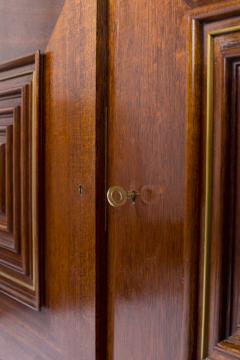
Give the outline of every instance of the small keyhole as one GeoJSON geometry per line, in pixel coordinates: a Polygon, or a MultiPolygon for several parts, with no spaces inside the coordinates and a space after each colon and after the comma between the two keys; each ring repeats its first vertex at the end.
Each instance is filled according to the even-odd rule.
{"type": "Polygon", "coordinates": [[[135,191],[131,191],[129,192],[128,193],[128,198],[131,202],[134,206],[136,203],[136,199],[139,194],[139,193],[135,191]]]}
{"type": "Polygon", "coordinates": [[[84,190],[84,189],[83,185],[80,184],[78,189],[81,196],[82,194],[83,196],[84,190]]]}

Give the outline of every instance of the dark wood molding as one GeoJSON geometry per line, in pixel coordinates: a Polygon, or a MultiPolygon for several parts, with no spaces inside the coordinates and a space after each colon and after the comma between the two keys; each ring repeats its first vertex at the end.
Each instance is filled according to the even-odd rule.
{"type": "Polygon", "coordinates": [[[98,9],[97,12],[97,43],[96,52],[97,50],[96,63],[96,145],[97,143],[96,152],[96,351],[98,360],[105,360],[107,357],[107,294],[107,209],[106,195],[107,187],[107,169],[106,156],[107,150],[108,94],[108,21],[107,0],[101,0],[97,2],[98,9]]]}
{"type": "Polygon", "coordinates": [[[237,161],[240,149],[235,135],[239,132],[239,110],[238,106],[240,46],[240,28],[239,24],[240,4],[232,1],[228,6],[203,8],[195,10],[189,18],[190,32],[189,86],[188,111],[189,115],[188,128],[188,151],[186,213],[185,240],[187,247],[193,250],[187,254],[186,271],[196,280],[192,285],[190,291],[195,305],[199,310],[198,316],[193,317],[189,328],[195,331],[195,338],[198,338],[198,346],[195,355],[197,359],[218,359],[221,353],[221,359],[240,359],[240,348],[238,342],[238,307],[233,300],[239,297],[239,274],[236,263],[240,254],[237,243],[238,226],[236,221],[238,204],[239,200],[236,195],[236,184],[238,177],[238,166],[237,161]],[[193,263],[192,259],[200,258],[197,265],[193,263]]]}
{"type": "Polygon", "coordinates": [[[188,5],[192,8],[193,8],[206,5],[210,5],[221,2],[221,0],[184,0],[187,4],[188,5]]]}
{"type": "Polygon", "coordinates": [[[40,136],[39,100],[40,90],[40,54],[38,53],[0,65],[0,137],[1,145],[0,150],[1,160],[1,178],[3,182],[1,197],[0,232],[0,291],[17,300],[35,309],[40,309],[40,289],[39,280],[40,276],[39,263],[39,223],[38,218],[39,214],[39,181],[38,174],[39,170],[40,136]]]}

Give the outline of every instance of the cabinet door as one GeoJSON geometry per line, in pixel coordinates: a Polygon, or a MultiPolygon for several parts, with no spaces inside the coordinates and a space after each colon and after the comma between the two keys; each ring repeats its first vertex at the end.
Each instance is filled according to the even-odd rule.
{"type": "Polygon", "coordinates": [[[120,186],[130,192],[135,191],[135,200],[132,196],[121,207],[108,207],[108,359],[120,360],[124,359],[139,360],[181,359],[186,360],[189,346],[188,320],[183,319],[190,306],[189,281],[185,274],[184,263],[185,254],[183,233],[185,216],[184,195],[185,149],[186,141],[185,132],[186,124],[187,40],[188,34],[186,13],[190,10],[184,1],[143,1],[109,1],[109,22],[108,135],[108,181],[109,195],[117,204],[124,197],[116,186],[120,186]]]}
{"type": "Polygon", "coordinates": [[[74,359],[93,360],[95,356],[95,181],[96,47],[96,1],[50,0],[3,0],[0,4],[0,192],[0,358],[4,360],[20,360],[47,359],[58,360],[74,359]],[[41,139],[42,157],[41,166],[37,166],[34,156],[39,134],[29,110],[34,98],[41,101],[41,118],[42,134],[41,139]],[[42,70],[42,97],[33,95],[32,76],[31,72],[34,68],[34,57],[27,57],[39,49],[43,55],[42,70]],[[41,214],[38,220],[40,246],[41,254],[34,245],[33,238],[36,234],[34,226],[36,204],[35,199],[36,191],[41,204],[38,208],[41,214]],[[41,184],[38,192],[35,188],[31,173],[41,184]],[[81,197],[79,190],[80,184],[85,189],[81,197]],[[42,259],[38,265],[34,265],[33,254],[35,260],[42,259]],[[33,279],[41,278],[41,287],[33,279]],[[14,167],[11,161],[13,156],[14,151],[14,167]],[[36,136],[31,138],[32,130],[36,136]]]}
{"type": "Polygon", "coordinates": [[[109,2],[108,141],[108,184],[110,201],[108,223],[108,354],[111,360],[144,359],[220,360],[240,358],[239,335],[239,205],[239,164],[240,152],[239,141],[240,1],[223,2],[202,0],[172,1],[109,1],[109,2]]]}

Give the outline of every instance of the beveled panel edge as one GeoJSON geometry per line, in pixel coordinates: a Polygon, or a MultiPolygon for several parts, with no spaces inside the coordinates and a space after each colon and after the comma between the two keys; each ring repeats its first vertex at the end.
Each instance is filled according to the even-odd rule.
{"type": "Polygon", "coordinates": [[[193,8],[212,5],[214,4],[223,2],[225,0],[184,0],[184,1],[189,7],[193,8]]]}
{"type": "MultiPolygon", "coordinates": [[[[0,73],[10,70],[15,70],[15,66],[18,72],[15,72],[9,76],[4,76],[3,81],[15,79],[17,77],[28,75],[32,75],[32,81],[33,83],[31,95],[32,100],[32,137],[36,140],[32,142],[32,198],[32,239],[33,243],[32,248],[32,285],[3,272],[0,272],[0,277],[17,285],[35,294],[35,299],[33,302],[32,294],[28,301],[24,294],[15,295],[8,291],[6,286],[4,284],[5,289],[0,289],[0,291],[9,296],[35,310],[40,310],[42,295],[40,292],[40,283],[41,277],[39,269],[40,254],[39,233],[39,200],[40,196],[39,189],[39,166],[41,149],[40,148],[40,137],[41,125],[39,124],[41,117],[40,101],[41,91],[41,77],[42,63],[43,55],[37,50],[34,55],[30,55],[19,59],[8,62],[0,66],[0,73]],[[34,65],[33,70],[27,71],[19,71],[19,68],[27,65],[34,65]]],[[[18,86],[17,88],[7,89],[5,93],[22,92],[18,86]]],[[[1,94],[4,95],[5,91],[1,91],[1,94]]]]}
{"type": "Polygon", "coordinates": [[[205,167],[206,171],[205,178],[205,200],[203,240],[204,242],[204,254],[203,283],[203,297],[202,301],[203,305],[202,314],[201,343],[201,355],[203,359],[205,359],[204,355],[206,346],[205,341],[206,343],[205,335],[207,326],[209,309],[208,308],[208,302],[210,282],[210,258],[209,252],[211,237],[210,233],[211,223],[212,196],[213,170],[213,151],[214,153],[213,144],[213,104],[214,100],[213,95],[213,85],[214,79],[213,75],[214,69],[214,49],[213,51],[214,43],[214,37],[240,31],[240,25],[230,27],[222,28],[209,32],[207,36],[207,99],[206,122],[206,154],[205,167]]]}
{"type": "MultiPolygon", "coordinates": [[[[16,69],[20,67],[29,65],[34,64],[35,64],[36,58],[36,53],[32,54],[30,54],[23,57],[20,57],[16,59],[13,59],[2,64],[0,64],[0,72],[3,72],[16,69]]],[[[40,53],[40,51],[37,52],[40,53]]]]}
{"type": "MultiPolygon", "coordinates": [[[[185,201],[186,199],[185,213],[187,220],[184,227],[185,247],[190,246],[189,243],[193,237],[198,241],[200,240],[199,234],[203,231],[206,237],[208,230],[207,225],[202,230],[200,226],[201,220],[201,209],[198,209],[201,201],[201,180],[197,180],[193,186],[193,179],[196,177],[201,159],[201,129],[200,125],[201,119],[201,104],[199,104],[201,95],[202,83],[201,77],[203,64],[200,59],[202,55],[202,31],[204,23],[222,20],[227,20],[240,15],[240,1],[229,1],[228,6],[222,3],[208,7],[207,6],[200,9],[196,9],[189,11],[188,15],[189,23],[189,67],[188,90],[188,110],[187,149],[186,153],[187,163],[187,173],[185,187],[185,201]],[[196,206],[196,213],[192,214],[192,209],[196,206]]],[[[211,36],[228,32],[240,30],[240,26],[235,26],[213,31],[208,40],[208,49],[209,53],[208,60],[208,69],[212,67],[211,54],[211,36]]],[[[205,246],[204,266],[205,272],[204,279],[203,303],[205,303],[207,294],[208,260],[206,241],[205,246]]],[[[211,98],[212,94],[211,89],[211,71],[208,70],[208,115],[210,121],[211,117],[211,98]]],[[[193,338],[193,328],[196,337],[198,325],[197,318],[192,317],[192,321],[188,325],[189,332],[193,338]]],[[[204,347],[203,340],[201,340],[201,360],[209,360],[204,353],[204,347]]],[[[211,149],[210,139],[211,137],[211,125],[208,130],[208,139],[207,146],[211,149]]],[[[196,285],[190,285],[190,291],[194,299],[196,289],[196,285]]],[[[186,253],[188,257],[187,266],[191,266],[191,270],[195,266],[189,258],[190,252],[186,253]]],[[[202,319],[206,317],[206,309],[207,305],[205,304],[202,310],[202,319]]],[[[201,333],[204,334],[206,325],[204,320],[201,326],[201,333]]],[[[208,209],[205,213],[205,225],[209,220],[208,209]]],[[[205,192],[205,198],[207,198],[207,207],[210,206],[209,201],[209,190],[207,195],[205,192]]],[[[205,163],[208,169],[210,165],[209,156],[205,163]]],[[[187,317],[192,316],[189,310],[185,310],[187,317]]],[[[210,181],[211,175],[208,171],[207,177],[207,181],[210,181]]],[[[190,295],[185,290],[185,297],[190,295]]],[[[198,307],[196,299],[194,305],[198,307]]]]}

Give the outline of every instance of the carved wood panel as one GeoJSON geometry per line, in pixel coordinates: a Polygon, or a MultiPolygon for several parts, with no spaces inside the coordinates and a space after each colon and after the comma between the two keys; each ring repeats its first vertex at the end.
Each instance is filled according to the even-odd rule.
{"type": "Polygon", "coordinates": [[[17,300],[35,309],[40,309],[40,295],[39,250],[39,225],[38,221],[39,207],[39,184],[40,140],[39,105],[40,87],[40,53],[7,63],[0,66],[0,291],[17,300]]]}
{"type": "Polygon", "coordinates": [[[194,151],[198,153],[195,159],[199,174],[198,189],[194,191],[199,193],[199,222],[200,226],[195,228],[201,229],[200,237],[196,236],[195,241],[199,240],[199,268],[198,331],[198,340],[197,359],[221,360],[226,359],[240,359],[240,288],[239,284],[240,278],[239,264],[240,254],[240,226],[239,222],[240,208],[239,182],[240,178],[240,44],[240,6],[232,6],[205,12],[198,10],[192,13],[190,20],[190,52],[189,113],[189,132],[194,138],[194,151]]]}

